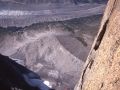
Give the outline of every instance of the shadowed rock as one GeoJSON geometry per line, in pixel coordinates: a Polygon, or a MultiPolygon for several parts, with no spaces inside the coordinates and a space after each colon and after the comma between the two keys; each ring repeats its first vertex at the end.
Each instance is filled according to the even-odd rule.
{"type": "Polygon", "coordinates": [[[24,77],[25,74],[26,76],[27,77],[32,80],[35,79],[36,79],[40,81],[41,79],[40,80],[38,75],[33,72],[22,66],[16,63],[16,62],[5,56],[2,56],[0,53],[0,90],[18,90],[16,89],[23,90],[53,90],[49,88],[47,89],[41,89],[36,86],[37,87],[30,86],[26,81],[24,77]]]}

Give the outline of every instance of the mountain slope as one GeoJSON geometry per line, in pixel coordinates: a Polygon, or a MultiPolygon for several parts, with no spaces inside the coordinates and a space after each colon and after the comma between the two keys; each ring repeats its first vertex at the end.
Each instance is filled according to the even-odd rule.
{"type": "Polygon", "coordinates": [[[83,67],[83,65],[94,38],[97,32],[97,31],[99,24],[102,15],[96,15],[94,16],[81,18],[64,21],[52,22],[48,22],[33,24],[33,25],[22,28],[13,27],[11,31],[11,28],[2,28],[3,34],[2,32],[0,36],[4,38],[0,38],[1,39],[0,46],[0,52],[3,54],[8,56],[20,64],[24,65],[25,66],[39,75],[44,79],[49,81],[52,86],[53,87],[57,90],[63,90],[67,87],[71,89],[73,89],[74,86],[77,82],[78,77],[79,79],[79,75],[83,67]]]}
{"type": "Polygon", "coordinates": [[[104,10],[106,6],[106,3],[102,2],[107,0],[96,0],[98,1],[91,0],[87,1],[87,0],[84,1],[84,0],[50,0],[1,0],[0,3],[0,26],[3,27],[15,27],[13,26],[19,27],[23,27],[32,25],[34,23],[44,22],[61,21],[69,20],[75,18],[86,17],[94,15],[103,14],[104,10]],[[89,3],[83,3],[85,2],[91,2],[89,3]],[[94,3],[94,2],[98,2],[99,3],[94,3]],[[76,5],[77,4],[79,5],[76,5]]]}
{"type": "MultiPolygon", "coordinates": [[[[9,44],[9,50],[5,50],[6,46],[4,49],[6,53],[7,54],[14,60],[19,63],[25,66],[31,70],[35,72],[41,76],[41,78],[43,78],[48,81],[53,85],[51,86],[55,88],[58,90],[64,89],[66,86],[72,88],[74,87],[75,83],[76,83],[75,78],[78,78],[78,76],[83,67],[83,64],[84,62],[74,56],[61,45],[55,36],[50,33],[52,32],[44,32],[46,33],[41,33],[36,36],[40,37],[38,39],[27,36],[23,36],[23,40],[25,40],[26,41],[22,41],[22,43],[17,40],[15,40],[15,35],[14,38],[9,37],[9,41],[10,40],[12,41],[8,42],[9,44]],[[81,66],[80,67],[82,68],[78,70],[77,67],[81,66]],[[58,84],[59,82],[61,85],[60,87],[58,84]],[[13,38],[15,42],[10,42],[13,41],[13,38]],[[14,45],[12,48],[11,45],[14,45]],[[62,89],[59,89],[60,88],[62,89]]],[[[5,46],[7,45],[6,43],[5,46]]],[[[25,34],[24,32],[23,34],[25,34]]],[[[57,33],[58,35],[58,32],[57,33]]]]}
{"type": "Polygon", "coordinates": [[[57,7],[53,5],[54,6],[48,5],[31,5],[19,4],[21,5],[17,4],[18,5],[10,4],[8,2],[8,6],[7,4],[3,5],[0,3],[0,9],[1,7],[0,14],[0,26],[3,27],[22,27],[29,26],[36,23],[45,22],[62,21],[69,20],[74,18],[78,18],[91,16],[96,15],[103,14],[104,10],[106,5],[104,4],[82,4],[77,6],[71,5],[64,5],[59,8],[57,8],[57,7]]]}
{"type": "Polygon", "coordinates": [[[33,4],[45,4],[49,3],[60,4],[73,4],[86,3],[105,3],[109,0],[0,0],[1,1],[9,1],[19,3],[33,4]]]}

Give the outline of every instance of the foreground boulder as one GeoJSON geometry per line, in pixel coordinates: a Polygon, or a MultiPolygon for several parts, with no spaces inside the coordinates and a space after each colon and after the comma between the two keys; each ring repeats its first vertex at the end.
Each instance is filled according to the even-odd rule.
{"type": "Polygon", "coordinates": [[[107,7],[104,14],[103,19],[101,23],[101,26],[97,36],[94,42],[91,50],[89,54],[80,79],[74,90],[119,90],[120,88],[120,19],[120,8],[119,3],[120,5],[120,0],[109,0],[107,7]]]}
{"type": "Polygon", "coordinates": [[[39,76],[38,76],[33,72],[22,66],[18,64],[14,61],[13,61],[7,57],[5,56],[0,55],[0,90],[54,90],[52,89],[51,89],[44,84],[43,81],[44,80],[39,79],[39,76]],[[34,83],[36,80],[37,84],[34,83]],[[31,84],[32,82],[32,86],[31,84]]]}

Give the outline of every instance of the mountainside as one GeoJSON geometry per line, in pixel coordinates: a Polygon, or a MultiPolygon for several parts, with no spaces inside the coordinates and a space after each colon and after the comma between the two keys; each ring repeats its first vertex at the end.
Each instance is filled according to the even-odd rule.
{"type": "MultiPolygon", "coordinates": [[[[73,89],[79,78],[79,74],[81,73],[83,66],[89,51],[91,47],[91,45],[96,34],[100,23],[101,18],[105,8],[106,4],[104,0],[0,0],[0,53],[3,55],[7,56],[16,62],[22,65],[32,71],[36,73],[45,81],[51,85],[47,85],[57,90],[66,90],[66,88],[73,90],[73,89]]],[[[26,82],[31,86],[36,86],[40,89],[45,90],[49,90],[47,89],[42,89],[40,85],[38,85],[41,81],[35,79],[31,79],[27,77],[30,75],[23,74],[23,77],[26,82]]]]}
{"type": "Polygon", "coordinates": [[[74,90],[119,90],[120,88],[120,18],[120,8],[119,6],[120,0],[109,0],[109,1],[106,8],[101,24],[99,31],[96,37],[90,52],[89,54],[86,62],[80,79],[74,90]]]}
{"type": "Polygon", "coordinates": [[[94,16],[81,18],[64,21],[52,22],[47,22],[34,24],[30,26],[27,26],[23,28],[12,27],[4,28],[1,27],[2,33],[1,31],[0,38],[0,53],[1,53],[8,56],[20,64],[21,64],[25,66],[39,75],[44,79],[49,81],[53,88],[57,90],[64,90],[66,87],[70,89],[73,89],[75,84],[77,83],[77,79],[79,78],[79,75],[83,67],[84,62],[87,56],[94,38],[97,32],[97,31],[102,15],[96,15],[94,16]]]}
{"type": "Polygon", "coordinates": [[[32,25],[34,23],[45,22],[62,21],[69,20],[75,18],[86,17],[94,15],[103,14],[106,5],[105,1],[106,3],[107,0],[73,0],[0,0],[0,26],[3,27],[12,27],[14,26],[19,27],[23,27],[32,25]],[[89,3],[83,3],[85,2],[91,2],[89,3]],[[98,3],[93,3],[96,2],[98,3]],[[77,4],[79,5],[76,5],[77,4]]]}
{"type": "Polygon", "coordinates": [[[21,3],[32,4],[44,4],[45,2],[45,4],[49,3],[60,4],[73,4],[86,3],[105,3],[109,0],[0,0],[1,1],[9,1],[17,3],[21,3]]]}
{"type": "Polygon", "coordinates": [[[30,26],[30,25],[41,22],[45,22],[62,21],[69,20],[75,18],[86,17],[96,15],[103,14],[104,10],[106,5],[104,4],[85,4],[76,6],[72,5],[63,5],[59,7],[58,7],[59,5],[55,6],[57,5],[43,5],[45,4],[39,5],[31,5],[21,4],[15,3],[17,4],[10,3],[12,4],[8,3],[4,4],[0,3],[0,26],[3,27],[14,27],[12,26],[21,27],[30,26]]]}

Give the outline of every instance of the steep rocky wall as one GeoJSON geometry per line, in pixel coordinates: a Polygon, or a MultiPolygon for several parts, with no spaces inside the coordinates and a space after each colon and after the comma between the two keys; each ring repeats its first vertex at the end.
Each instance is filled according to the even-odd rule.
{"type": "Polygon", "coordinates": [[[120,88],[120,30],[119,32],[120,28],[120,0],[109,0],[108,4],[103,17],[99,31],[97,36],[94,42],[91,50],[89,54],[81,76],[79,81],[74,90],[119,90],[120,88]]]}

